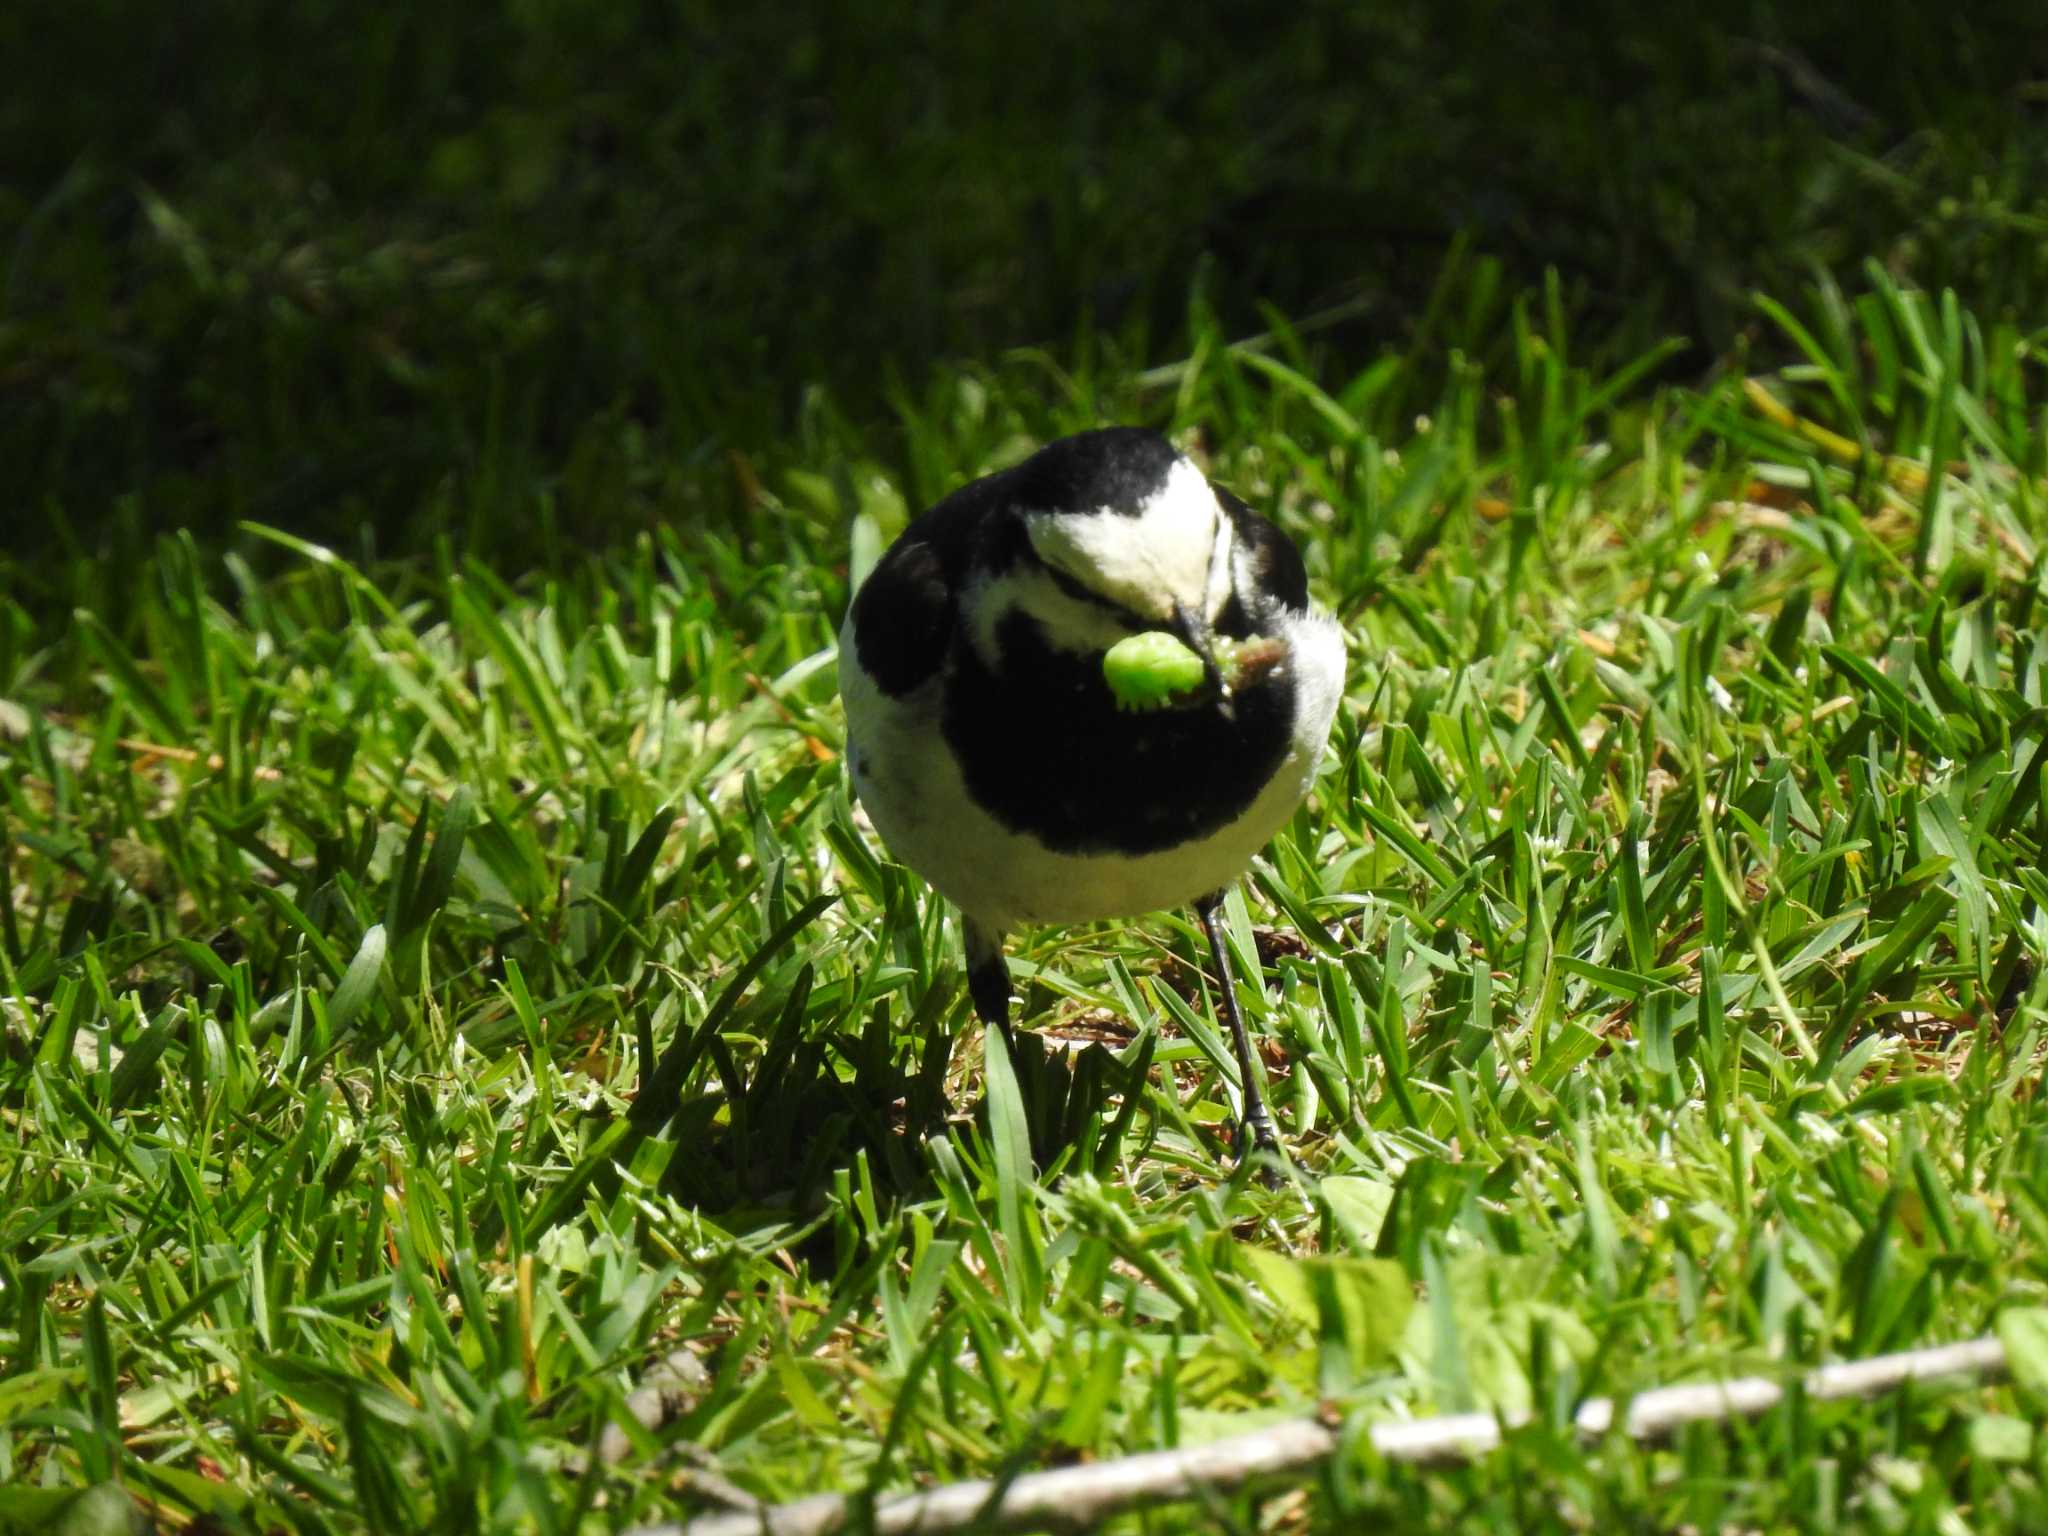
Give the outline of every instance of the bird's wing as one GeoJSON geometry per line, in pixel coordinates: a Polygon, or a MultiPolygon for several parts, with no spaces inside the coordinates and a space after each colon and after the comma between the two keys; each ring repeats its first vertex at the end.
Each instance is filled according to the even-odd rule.
{"type": "Polygon", "coordinates": [[[899,698],[926,683],[944,663],[956,620],[958,600],[956,592],[932,543],[914,536],[914,530],[898,541],[875,567],[854,600],[853,617],[859,664],[884,694],[899,698]]]}

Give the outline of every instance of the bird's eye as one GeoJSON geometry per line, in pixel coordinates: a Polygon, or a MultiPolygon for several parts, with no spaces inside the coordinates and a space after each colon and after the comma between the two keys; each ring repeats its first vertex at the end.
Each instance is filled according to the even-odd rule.
{"type": "Polygon", "coordinates": [[[1045,568],[1055,584],[1065,595],[1090,605],[1114,617],[1135,631],[1146,631],[1157,627],[1156,621],[1148,619],[1134,610],[1092,589],[1062,570],[1049,565],[1045,568]]]}

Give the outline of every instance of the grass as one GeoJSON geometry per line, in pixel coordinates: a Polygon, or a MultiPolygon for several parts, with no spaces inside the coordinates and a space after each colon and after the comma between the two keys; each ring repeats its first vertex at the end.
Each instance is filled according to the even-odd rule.
{"type": "Polygon", "coordinates": [[[1354,368],[1283,328],[1244,348],[1198,308],[1185,360],[1147,370],[1023,357],[898,394],[894,453],[820,402],[777,450],[681,470],[666,498],[681,525],[519,575],[457,549],[374,566],[255,524],[230,548],[168,534],[115,603],[56,620],[22,583],[0,611],[0,1523],[31,1530],[82,1489],[117,1480],[162,1524],[204,1530],[599,1530],[828,1489],[863,1494],[1190,1442],[1320,1407],[1356,1423],[1472,1408],[1535,1412],[1495,1458],[1428,1471],[1345,1457],[1309,1483],[1128,1517],[1129,1529],[1214,1528],[2023,1530],[2048,1520],[2040,1374],[2023,1358],[2020,1386],[1786,1409],[1654,1447],[1576,1443],[1564,1429],[1579,1398],[1954,1340],[2032,1316],[2048,1294],[2048,1115],[2040,1101],[2048,935],[2042,338],[1869,273],[1757,308],[1786,367],[1658,385],[1658,357],[1579,352],[1558,287],[1510,299],[1495,267],[1453,265],[1410,345],[1354,368]],[[1184,917],[1025,935],[1016,962],[1030,1042],[1013,1065],[970,1026],[952,921],[864,837],[842,777],[832,640],[850,578],[914,507],[1049,435],[1107,418],[1161,422],[1294,535],[1351,641],[1350,689],[1320,786],[1229,907],[1277,1119],[1305,1178],[1275,1191],[1226,1168],[1234,1074],[1195,978],[1202,951],[1184,917]],[[679,1353],[668,1418],[643,1426],[626,1398],[679,1353]],[[687,508],[741,499],[739,532],[687,508]]]}
{"type": "MultiPolygon", "coordinates": [[[[2031,324],[2048,304],[2048,124],[2036,75],[2044,23],[2033,0],[1979,0],[1967,7],[1827,3],[1657,7],[1596,0],[1394,0],[1225,8],[1197,29],[1160,7],[1068,3],[1044,14],[1025,46],[1008,20],[935,8],[588,8],[523,0],[377,10],[323,0],[217,17],[203,34],[135,0],[94,0],[54,15],[0,14],[0,57],[36,61],[0,97],[0,501],[58,610],[119,604],[93,570],[131,571],[166,527],[229,546],[242,519],[289,526],[356,557],[430,554],[438,537],[516,573],[655,528],[730,451],[781,453],[827,407],[865,430],[941,363],[1035,346],[1062,357],[1114,347],[1138,370],[1184,354],[1186,295],[1198,287],[1232,335],[1263,328],[1260,305],[1322,320],[1348,371],[1414,341],[1413,323],[1455,238],[1501,258],[1510,292],[1557,270],[1590,335],[1689,336],[1688,378],[1762,328],[1748,291],[1792,294],[1816,265],[1851,283],[1865,258],[1930,291],[1955,286],[1985,319],[2031,324]]],[[[867,454],[898,455],[887,428],[863,433],[867,454]]]]}

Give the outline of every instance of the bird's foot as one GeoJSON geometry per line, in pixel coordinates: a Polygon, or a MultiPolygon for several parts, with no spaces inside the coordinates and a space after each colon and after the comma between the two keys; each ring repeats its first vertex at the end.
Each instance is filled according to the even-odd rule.
{"type": "Polygon", "coordinates": [[[1258,1176],[1263,1187],[1270,1189],[1279,1187],[1281,1171],[1291,1169],[1291,1162],[1269,1118],[1241,1121],[1236,1131],[1240,1168],[1255,1161],[1259,1164],[1258,1176]]]}

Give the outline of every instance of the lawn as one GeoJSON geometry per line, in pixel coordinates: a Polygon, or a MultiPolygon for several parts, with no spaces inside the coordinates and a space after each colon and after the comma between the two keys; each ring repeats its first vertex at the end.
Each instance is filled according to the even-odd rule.
{"type": "MultiPolygon", "coordinates": [[[[643,111],[629,38],[592,34],[614,94],[554,90],[543,6],[519,56],[467,62],[449,35],[350,34],[410,60],[408,79],[551,102],[401,168],[385,163],[405,103],[312,81],[339,213],[267,158],[304,155],[282,131],[203,176],[175,157],[215,130],[204,111],[163,128],[161,187],[80,159],[41,201],[0,193],[16,239],[0,338],[0,435],[20,537],[0,567],[0,1530],[261,1532],[622,1531],[841,1493],[854,1529],[904,1491],[1093,1464],[1313,1418],[1336,1432],[1314,1466],[1117,1517],[1126,1530],[2015,1532],[2048,1528],[2048,975],[2048,440],[2038,135],[2017,97],[1870,106],[1942,121],[1903,156],[1795,130],[1663,212],[1741,205],[1742,176],[1802,175],[1752,218],[1797,231],[1746,271],[1718,238],[1684,272],[1589,229],[1569,274],[1440,241],[1376,297],[1266,269],[1282,307],[1053,220],[1058,271],[1015,332],[976,287],[950,308],[891,245],[835,354],[831,297],[776,324],[790,367],[723,401],[718,347],[619,273],[676,247],[660,201],[564,205],[591,121],[643,111]],[[1228,904],[1235,957],[1293,1177],[1270,1186],[1232,1162],[1235,1068],[1200,981],[1205,951],[1186,914],[1017,936],[1023,1031],[1014,1060],[972,1023],[954,919],[871,839],[845,788],[834,635],[857,578],[918,507],[1052,436],[1108,420],[1158,425],[1294,537],[1349,643],[1349,686],[1317,790],[1228,904]],[[1789,1387],[1779,1407],[1644,1437],[1574,1428],[1587,1401],[1747,1375],[1789,1387]],[[2011,1373],[1833,1401],[1799,1387],[1812,1368],[1993,1335],[2011,1373]],[[1499,1450],[1420,1465],[1375,1448],[1389,1425],[1467,1411],[1500,1418],[1499,1450]],[[1137,316],[1046,329],[1111,256],[1144,273],[1137,316]],[[533,242],[578,211],[635,237],[577,267],[533,242]],[[854,361],[905,311],[925,328],[868,377],[854,361]],[[1583,271],[1663,273],[1625,302],[1583,271]],[[1933,192],[1975,157],[1989,168],[1953,208],[1933,192]]],[[[1571,161],[1598,125],[1524,103],[1539,149],[1571,161]]],[[[661,144],[679,146],[746,62],[717,58],[661,144]]],[[[1616,159],[1602,194],[1675,181],[1648,143],[1616,159]]],[[[1210,158],[1211,128],[1204,218],[1272,169],[1210,158]]],[[[1142,184],[1104,127],[1102,188],[1142,184]]],[[[711,254],[740,267],[780,202],[711,254]]],[[[1014,231],[1024,205],[929,214],[1014,231]]],[[[1312,8],[1287,46],[1317,58],[1331,14],[1312,8]]],[[[837,69],[792,39],[787,78],[837,69]]],[[[847,169],[804,159],[798,199],[847,169]]],[[[1198,236],[1145,204],[1161,241],[1198,236]]]]}
{"type": "Polygon", "coordinates": [[[1446,1527],[2022,1529],[2047,1517],[2030,1397],[1991,1387],[1790,1409],[1650,1447],[1564,1431],[1579,1399],[1969,1338],[2043,1300],[2048,1118],[2040,1106],[2044,923],[2038,342],[1873,279],[1771,314],[1807,362],[1676,391],[1643,382],[1655,359],[1587,368],[1539,297],[1469,319],[1514,340],[1502,366],[1432,367],[1441,337],[1336,377],[1285,335],[1235,348],[1209,331],[1180,366],[1061,380],[1021,363],[936,383],[893,471],[814,441],[799,466],[753,472],[753,538],[671,533],[512,582],[472,559],[370,572],[286,534],[274,577],[166,536],[125,614],[36,631],[17,608],[6,662],[5,1169],[0,1457],[16,1518],[116,1476],[165,1521],[231,1529],[607,1528],[826,1489],[870,1493],[1189,1443],[1319,1409],[1355,1426],[1477,1407],[1535,1419],[1476,1466],[1415,1470],[1351,1454],[1294,1487],[1133,1522],[1318,1525],[1370,1515],[1446,1527]],[[856,564],[932,493],[1055,432],[1101,418],[1159,420],[1295,534],[1352,643],[1350,691],[1322,781],[1230,911],[1278,1117],[1303,1177],[1274,1190],[1228,1170],[1232,1082],[1184,919],[1028,935],[1017,966],[1036,1044],[1007,1072],[969,1022],[950,920],[864,837],[843,784],[832,636],[856,564]],[[664,1413],[630,1411],[649,1374],[670,1382],[664,1413]]]}

